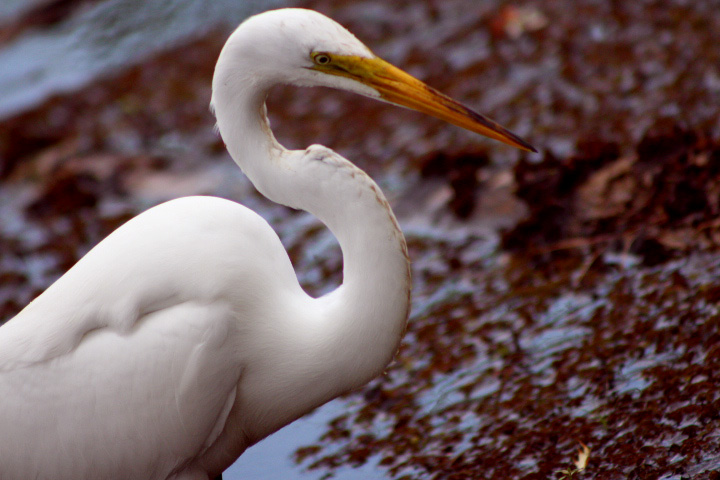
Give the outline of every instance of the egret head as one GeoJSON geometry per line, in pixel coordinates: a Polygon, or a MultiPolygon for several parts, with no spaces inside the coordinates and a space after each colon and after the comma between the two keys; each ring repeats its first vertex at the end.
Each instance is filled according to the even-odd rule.
{"type": "Polygon", "coordinates": [[[257,84],[266,83],[268,88],[274,84],[285,83],[303,86],[323,86],[350,91],[428,114],[448,122],[524,150],[536,151],[530,144],[490,119],[477,113],[376,56],[350,32],[336,22],[315,11],[295,8],[287,8],[267,12],[251,17],[238,27],[229,39],[218,63],[231,64],[236,58],[238,69],[252,64],[251,80],[257,84]]]}
{"type": "Polygon", "coordinates": [[[324,61],[321,52],[342,57],[369,58],[375,57],[371,51],[350,32],[333,20],[315,11],[298,8],[285,8],[265,12],[251,17],[242,23],[230,37],[221,55],[220,63],[237,63],[245,68],[253,68],[253,81],[269,83],[269,85],[281,83],[303,86],[325,86],[355,91],[362,94],[377,96],[373,91],[357,83],[315,69],[324,61]],[[231,57],[225,62],[223,57],[231,57]]]}

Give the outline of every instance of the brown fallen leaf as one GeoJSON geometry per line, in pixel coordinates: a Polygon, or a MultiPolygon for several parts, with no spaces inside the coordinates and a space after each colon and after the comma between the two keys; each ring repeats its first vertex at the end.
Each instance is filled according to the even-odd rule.
{"type": "Polygon", "coordinates": [[[586,220],[596,220],[620,215],[627,210],[629,205],[638,194],[636,181],[631,174],[632,165],[635,161],[635,157],[623,157],[592,174],[588,180],[577,189],[577,213],[580,218],[586,220]]]}

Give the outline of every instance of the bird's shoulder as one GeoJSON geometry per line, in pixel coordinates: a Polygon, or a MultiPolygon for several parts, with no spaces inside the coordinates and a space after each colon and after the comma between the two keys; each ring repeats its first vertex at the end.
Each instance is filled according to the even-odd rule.
{"type": "Polygon", "coordinates": [[[105,239],[14,318],[0,328],[0,371],[50,360],[72,352],[90,332],[103,329],[125,334],[131,331],[150,313],[194,302],[206,305],[225,303],[239,311],[257,296],[257,289],[270,290],[281,281],[293,286],[297,282],[292,266],[279,239],[267,222],[250,210],[234,202],[212,197],[187,197],[162,204],[132,219],[105,239]]]}

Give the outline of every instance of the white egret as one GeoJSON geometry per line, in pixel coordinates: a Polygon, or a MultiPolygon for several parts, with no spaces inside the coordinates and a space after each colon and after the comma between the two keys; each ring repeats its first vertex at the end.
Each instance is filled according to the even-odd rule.
{"type": "Polygon", "coordinates": [[[285,8],[250,17],[232,34],[221,52],[213,78],[212,103],[220,132],[231,155],[261,193],[275,202],[311,212],[327,225],[340,242],[344,264],[342,285],[327,295],[313,299],[301,289],[289,258],[275,232],[258,214],[236,203],[212,197],[189,197],[168,202],[144,212],[115,231],[15,317],[0,328],[0,479],[151,479],[206,480],[221,474],[247,447],[336,396],[363,385],[382,371],[395,353],[407,321],[411,283],[406,244],[397,221],[380,189],[362,170],[329,149],[316,145],[297,151],[286,150],[274,139],[266,118],[265,96],[275,83],[334,87],[409,107],[526,150],[533,147],[495,123],[452,100],[382,60],[341,26],[315,11],[285,8]]]}

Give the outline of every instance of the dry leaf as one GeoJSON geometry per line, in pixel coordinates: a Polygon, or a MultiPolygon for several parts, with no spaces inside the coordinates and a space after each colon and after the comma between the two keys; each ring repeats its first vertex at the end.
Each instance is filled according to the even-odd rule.
{"type": "Polygon", "coordinates": [[[585,443],[579,442],[583,447],[578,449],[578,458],[574,462],[575,465],[578,471],[583,471],[587,465],[591,449],[584,444],[585,443]]]}
{"type": "Polygon", "coordinates": [[[586,182],[578,188],[577,194],[578,216],[586,220],[595,220],[617,216],[627,210],[628,206],[637,195],[637,184],[631,173],[632,166],[635,161],[635,157],[623,157],[592,174],[586,182]]]}

